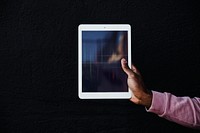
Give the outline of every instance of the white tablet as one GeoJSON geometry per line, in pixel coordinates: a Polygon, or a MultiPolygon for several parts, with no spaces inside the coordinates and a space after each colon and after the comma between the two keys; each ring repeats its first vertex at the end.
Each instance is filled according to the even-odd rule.
{"type": "Polygon", "coordinates": [[[131,98],[131,92],[127,85],[127,76],[124,72],[121,67],[121,63],[120,62],[123,57],[128,61],[129,68],[131,65],[131,29],[130,25],[126,24],[81,24],[78,28],[78,94],[80,99],[127,99],[131,98]]]}

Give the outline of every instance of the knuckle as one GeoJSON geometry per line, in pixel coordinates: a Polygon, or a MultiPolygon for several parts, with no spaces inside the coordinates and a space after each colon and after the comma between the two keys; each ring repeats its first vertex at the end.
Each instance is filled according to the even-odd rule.
{"type": "Polygon", "coordinates": [[[130,74],[130,76],[129,74],[130,78],[135,78],[135,74],[130,74]]]}

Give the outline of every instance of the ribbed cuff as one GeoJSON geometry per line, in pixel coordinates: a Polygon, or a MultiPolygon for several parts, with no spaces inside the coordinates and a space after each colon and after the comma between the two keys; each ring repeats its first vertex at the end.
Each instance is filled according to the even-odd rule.
{"type": "Polygon", "coordinates": [[[152,103],[149,109],[146,109],[147,112],[151,112],[157,114],[158,115],[162,115],[165,111],[166,101],[166,97],[164,93],[156,92],[157,91],[152,91],[153,96],[152,99],[152,103]]]}

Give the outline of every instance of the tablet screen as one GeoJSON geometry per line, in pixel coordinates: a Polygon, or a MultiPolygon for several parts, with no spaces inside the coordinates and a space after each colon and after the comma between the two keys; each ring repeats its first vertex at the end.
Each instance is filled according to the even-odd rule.
{"type": "Polygon", "coordinates": [[[124,57],[127,61],[128,59],[128,31],[82,31],[82,91],[85,92],[128,92],[127,79],[127,75],[122,71],[120,60],[124,57]]]}

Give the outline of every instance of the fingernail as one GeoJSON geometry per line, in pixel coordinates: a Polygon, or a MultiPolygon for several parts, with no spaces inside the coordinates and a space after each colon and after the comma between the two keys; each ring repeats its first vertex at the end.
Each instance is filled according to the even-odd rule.
{"type": "Polygon", "coordinates": [[[122,58],[124,59],[122,59],[123,63],[127,63],[126,59],[122,58]]]}

